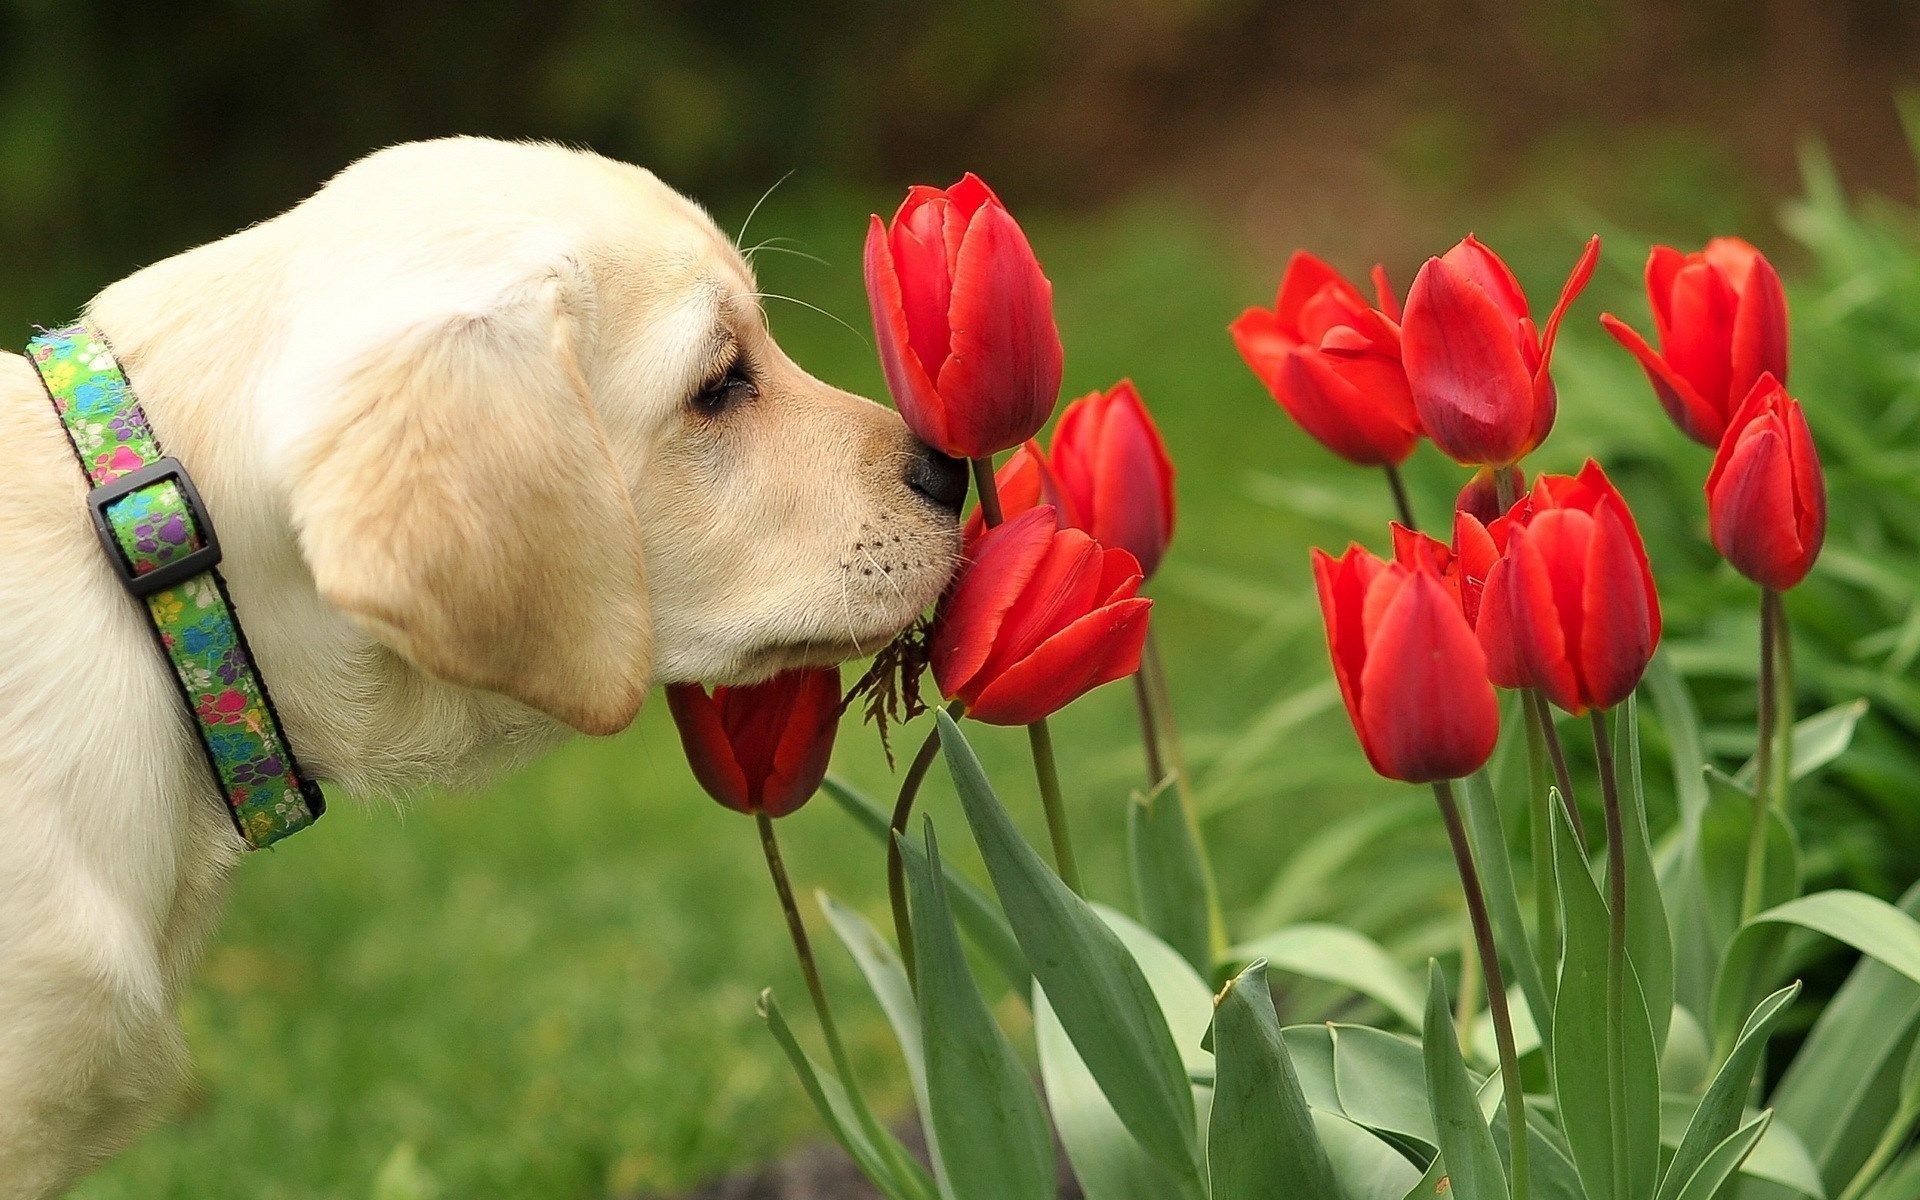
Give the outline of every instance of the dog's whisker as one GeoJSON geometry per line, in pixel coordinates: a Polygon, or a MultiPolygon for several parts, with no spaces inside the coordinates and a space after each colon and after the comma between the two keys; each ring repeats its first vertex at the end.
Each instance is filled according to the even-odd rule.
{"type": "Polygon", "coordinates": [[[766,189],[750,209],[735,238],[736,245],[744,241],[744,237],[754,217],[765,202],[775,191],[795,173],[795,169],[790,169],[766,189]]]}
{"type": "Polygon", "coordinates": [[[825,316],[855,335],[867,348],[871,349],[871,342],[860,330],[837,315],[822,307],[800,299],[776,293],[764,292],[744,293],[742,298],[763,299],[777,299],[787,301],[825,316]]]}
{"type": "Polygon", "coordinates": [[[806,251],[774,243],[791,239],[771,239],[741,251],[751,264],[755,255],[762,250],[788,254],[792,256],[809,260],[825,267],[831,268],[835,265],[828,260],[806,251]]]}

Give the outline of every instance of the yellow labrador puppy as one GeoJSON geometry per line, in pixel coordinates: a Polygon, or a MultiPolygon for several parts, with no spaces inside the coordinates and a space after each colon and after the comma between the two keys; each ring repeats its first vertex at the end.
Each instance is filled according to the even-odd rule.
{"type": "MultiPolygon", "coordinates": [[[[655,681],[750,681],[791,665],[837,661],[882,643],[939,594],[956,559],[961,467],[920,447],[893,413],[806,375],[769,336],[748,264],[700,209],[639,168],[561,147],[462,139],[399,146],[368,157],[283,216],[145,269],[96,296],[86,314],[115,350],[166,451],[191,470],[224,543],[223,575],[291,742],[309,773],[353,793],[472,781],[575,730],[606,735],[628,726],[655,681]]],[[[164,662],[89,527],[85,484],[31,364],[0,354],[0,850],[0,1198],[54,1196],[162,1112],[186,1057],[173,1012],[242,850],[164,662]]]]}

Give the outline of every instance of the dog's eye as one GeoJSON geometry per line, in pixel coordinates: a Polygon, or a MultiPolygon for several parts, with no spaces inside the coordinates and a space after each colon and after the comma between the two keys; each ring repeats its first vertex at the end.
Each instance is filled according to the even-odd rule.
{"type": "Polygon", "coordinates": [[[736,359],[723,374],[702,385],[692,397],[691,404],[696,411],[705,416],[715,416],[734,406],[752,399],[758,395],[758,389],[744,360],[736,359]]]}

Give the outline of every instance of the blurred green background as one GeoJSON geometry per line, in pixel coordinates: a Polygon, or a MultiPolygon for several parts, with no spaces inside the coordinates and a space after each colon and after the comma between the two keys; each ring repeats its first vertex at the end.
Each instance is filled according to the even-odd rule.
{"type": "MultiPolygon", "coordinates": [[[[1920,14],[1899,0],[1326,5],[1305,0],[1096,3],[404,3],[121,4],[0,0],[0,331],[65,320],[98,288],[136,267],[281,211],[359,155],[395,141],[453,133],[556,139],[650,166],[736,227],[762,195],[749,240],[789,238],[758,257],[763,286],[827,310],[773,302],[775,332],[816,375],[879,396],[857,263],[867,213],[890,211],[907,184],[982,172],[1022,217],[1055,282],[1072,396],[1132,375],[1161,421],[1180,471],[1180,527],[1155,610],[1229,905],[1236,916],[1338,912],[1418,954],[1454,938],[1447,876],[1423,824],[1365,859],[1315,874],[1300,863],[1343,820],[1406,796],[1367,777],[1330,689],[1304,561],[1307,545],[1380,540],[1388,506],[1375,478],[1341,466],[1288,424],[1237,360],[1223,328],[1246,304],[1268,302],[1287,253],[1307,245],[1358,275],[1378,259],[1403,288],[1422,259],[1474,228],[1513,262],[1538,303],[1555,292],[1586,233],[1603,233],[1605,265],[1562,345],[1563,426],[1542,457],[1557,469],[1602,452],[1640,511],[1668,597],[1674,657],[1702,691],[1728,764],[1744,755],[1751,594],[1704,550],[1698,486],[1707,458],[1666,426],[1636,369],[1593,325],[1604,306],[1646,326],[1637,277],[1648,243],[1742,233],[1786,267],[1796,312],[1795,377],[1834,474],[1836,550],[1793,604],[1806,641],[1806,709],[1866,694],[1876,703],[1851,765],[1802,796],[1823,829],[1809,869],[1887,893],[1920,864],[1920,808],[1905,789],[1917,766],[1920,520],[1920,282],[1910,149],[1896,98],[1920,69],[1920,14]],[[1307,884],[1266,895],[1282,867],[1307,884]]],[[[699,795],[657,702],[627,735],[573,746],[482,793],[341,804],[317,830],[243,864],[226,924],[184,1009],[199,1074],[186,1106],[77,1193],[85,1198],[667,1196],[820,1134],[752,1006],[770,984],[800,1013],[799,986],[749,824],[699,795]]],[[[1141,771],[1124,687],[1079,703],[1057,726],[1075,818],[1097,892],[1122,902],[1120,816],[1141,771]]],[[[881,854],[823,800],[782,824],[796,875],[881,915],[881,854]]],[[[905,1096],[885,1032],[836,947],[826,947],[830,977],[869,1077],[905,1096]]],[[[1035,811],[1018,731],[976,733],[1015,810],[1035,811]]],[[[872,734],[848,721],[835,767],[875,796],[892,787],[872,734]]],[[[1426,512],[1440,513],[1461,472],[1424,450],[1410,470],[1426,512]]],[[[928,810],[951,825],[951,800],[936,773],[928,810]]]]}

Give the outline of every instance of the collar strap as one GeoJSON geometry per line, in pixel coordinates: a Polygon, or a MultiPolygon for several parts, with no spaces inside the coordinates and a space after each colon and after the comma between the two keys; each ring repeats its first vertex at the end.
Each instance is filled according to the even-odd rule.
{"type": "Polygon", "coordinates": [[[267,846],[311,824],[325,809],[319,786],[302,774],[254,662],[217,565],[221,552],[213,525],[187,472],[178,460],[164,455],[126,378],[103,337],[83,324],[34,336],[27,348],[92,489],[86,501],[98,536],[123,586],[144,608],[159,648],[164,654],[240,837],[252,848],[267,846]]]}

